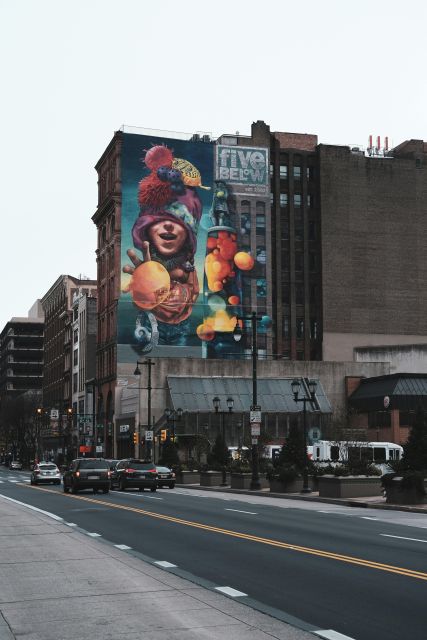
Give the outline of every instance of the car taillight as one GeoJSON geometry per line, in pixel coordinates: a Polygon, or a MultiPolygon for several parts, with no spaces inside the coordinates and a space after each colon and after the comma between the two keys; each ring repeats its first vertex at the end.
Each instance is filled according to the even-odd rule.
{"type": "Polygon", "coordinates": [[[126,468],[125,471],[125,473],[134,473],[135,471],[134,469],[130,468],[126,468]]]}
{"type": "Polygon", "coordinates": [[[148,471],[150,472],[148,473],[156,474],[157,472],[157,470],[156,469],[152,469],[148,471]]]}
{"type": "Polygon", "coordinates": [[[111,471],[108,470],[107,472],[107,476],[110,477],[111,477],[111,471]]]}

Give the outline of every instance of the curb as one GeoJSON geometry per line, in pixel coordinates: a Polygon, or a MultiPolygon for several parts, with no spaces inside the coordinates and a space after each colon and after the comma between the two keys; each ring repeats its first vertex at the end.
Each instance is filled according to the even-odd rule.
{"type": "Polygon", "coordinates": [[[267,491],[253,491],[242,489],[232,489],[229,487],[222,487],[218,486],[212,487],[193,484],[176,484],[176,487],[194,489],[204,491],[238,494],[243,495],[255,495],[261,497],[270,497],[283,500],[301,500],[305,501],[339,505],[350,507],[368,508],[400,511],[427,514],[427,505],[421,506],[402,505],[370,502],[364,500],[339,498],[327,498],[303,494],[290,494],[274,493],[267,491]]]}

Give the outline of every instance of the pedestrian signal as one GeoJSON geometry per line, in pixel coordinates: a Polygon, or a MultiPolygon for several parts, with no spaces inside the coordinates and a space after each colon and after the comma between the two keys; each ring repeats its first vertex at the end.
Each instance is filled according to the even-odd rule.
{"type": "Polygon", "coordinates": [[[161,432],[161,442],[162,442],[166,441],[167,437],[167,429],[162,429],[161,432]]]}

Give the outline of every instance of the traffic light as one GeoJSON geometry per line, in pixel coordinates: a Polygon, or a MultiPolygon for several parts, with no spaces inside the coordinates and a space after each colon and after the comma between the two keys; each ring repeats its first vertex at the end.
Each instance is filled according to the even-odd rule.
{"type": "Polygon", "coordinates": [[[165,442],[167,438],[167,429],[162,429],[161,432],[161,436],[160,438],[161,442],[165,442]]]}
{"type": "Polygon", "coordinates": [[[139,433],[135,432],[133,434],[133,442],[135,445],[138,444],[138,434],[139,433]]]}

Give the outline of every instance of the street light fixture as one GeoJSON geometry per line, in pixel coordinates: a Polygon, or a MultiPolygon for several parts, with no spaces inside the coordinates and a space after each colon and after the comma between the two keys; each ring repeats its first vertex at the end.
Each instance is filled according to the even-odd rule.
{"type": "Polygon", "coordinates": [[[305,459],[303,473],[303,484],[302,493],[309,493],[313,490],[309,487],[308,480],[308,465],[307,442],[307,433],[306,410],[307,403],[314,404],[317,385],[316,381],[312,379],[308,381],[308,388],[310,396],[299,397],[299,392],[301,387],[301,383],[299,379],[294,379],[291,384],[291,385],[295,403],[302,402],[303,404],[303,419],[304,443],[305,459]]]}
{"type": "MultiPolygon", "coordinates": [[[[228,449],[226,444],[225,429],[225,415],[229,415],[232,413],[234,405],[234,400],[232,397],[228,397],[226,401],[228,412],[224,411],[220,411],[220,405],[221,401],[219,397],[217,396],[213,398],[213,403],[214,409],[216,414],[220,414],[221,418],[222,436],[223,443],[224,449],[224,456],[226,450],[228,454],[228,449]]],[[[225,458],[223,462],[222,473],[222,482],[220,486],[227,486],[226,471],[226,462],[225,458]]]]}
{"type": "MultiPolygon", "coordinates": [[[[151,368],[156,364],[149,358],[142,362],[137,361],[136,366],[134,373],[135,376],[139,376],[139,414],[138,435],[138,439],[140,438],[141,430],[141,387],[140,383],[141,377],[141,371],[139,368],[140,364],[148,367],[148,373],[147,390],[148,394],[147,401],[147,431],[151,431],[151,393],[152,389],[151,382],[151,368]]],[[[151,445],[152,441],[150,441],[150,446],[148,450],[148,458],[150,462],[152,459],[152,447],[151,445]]]]}
{"type": "MultiPolygon", "coordinates": [[[[261,411],[257,404],[257,358],[258,354],[257,349],[257,322],[260,321],[264,326],[268,326],[271,322],[268,316],[257,317],[257,312],[252,312],[250,316],[236,316],[236,324],[233,333],[233,337],[236,342],[240,342],[243,335],[243,331],[239,321],[251,321],[252,341],[251,349],[252,361],[252,402],[251,411],[261,411]]],[[[252,476],[250,486],[250,490],[261,490],[261,485],[259,475],[259,457],[257,437],[252,437],[252,476]]]]}

